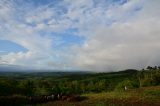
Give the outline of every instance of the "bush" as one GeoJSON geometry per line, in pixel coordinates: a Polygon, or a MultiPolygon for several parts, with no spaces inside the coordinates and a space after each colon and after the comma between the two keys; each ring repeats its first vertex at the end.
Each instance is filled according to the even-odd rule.
{"type": "Polygon", "coordinates": [[[154,72],[153,79],[153,85],[160,85],[160,72],[158,73],[159,72],[155,73],[154,72]]]}
{"type": "Polygon", "coordinates": [[[142,80],[141,81],[143,87],[149,86],[152,86],[153,84],[153,80],[150,78],[146,78],[142,80]]]}
{"type": "Polygon", "coordinates": [[[125,80],[119,83],[118,84],[115,88],[116,91],[124,91],[126,86],[128,90],[129,89],[136,88],[138,87],[138,84],[135,82],[131,81],[127,79],[128,80],[125,80]]]}
{"type": "Polygon", "coordinates": [[[159,90],[155,91],[157,90],[147,90],[143,92],[147,95],[158,96],[160,97],[160,91],[159,90]]]}

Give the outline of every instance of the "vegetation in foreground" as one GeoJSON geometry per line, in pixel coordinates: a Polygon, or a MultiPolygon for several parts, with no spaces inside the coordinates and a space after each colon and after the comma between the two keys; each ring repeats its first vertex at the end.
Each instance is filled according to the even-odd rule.
{"type": "Polygon", "coordinates": [[[9,73],[1,72],[0,77],[0,103],[3,104],[8,103],[7,105],[11,104],[20,105],[34,104],[47,103],[46,105],[60,105],[66,102],[70,105],[74,104],[79,105],[107,105],[113,106],[116,105],[129,105],[134,104],[146,106],[144,105],[158,105],[159,95],[160,89],[158,89],[160,84],[160,67],[149,67],[145,70],[137,71],[132,69],[119,72],[105,73],[82,73],[78,72],[76,73],[72,72],[68,73],[62,72],[53,73],[49,72],[35,73],[9,73]],[[155,86],[148,90],[144,90],[151,86],[155,86]],[[72,101],[82,101],[78,102],[72,103],[72,101]],[[46,103],[50,101],[54,101],[55,102],[46,103]],[[142,89],[146,86],[147,88],[142,89]],[[83,97],[83,102],[82,100],[83,97]]]}
{"type": "Polygon", "coordinates": [[[76,102],[72,101],[73,102],[63,101],[59,101],[49,102],[45,104],[39,104],[38,106],[72,106],[160,106],[160,86],[154,86],[150,87],[145,87],[129,90],[120,92],[114,91],[109,92],[95,93],[84,94],[81,96],[84,96],[88,99],[84,99],[86,100],[80,102],[76,102]]]}

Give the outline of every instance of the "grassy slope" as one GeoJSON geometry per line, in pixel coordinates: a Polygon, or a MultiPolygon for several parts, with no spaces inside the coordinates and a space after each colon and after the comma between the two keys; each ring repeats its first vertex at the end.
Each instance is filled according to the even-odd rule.
{"type": "Polygon", "coordinates": [[[136,89],[130,90],[123,92],[109,92],[99,93],[85,94],[81,95],[84,96],[88,98],[88,99],[85,100],[80,102],[76,102],[58,101],[51,102],[44,104],[39,105],[42,106],[160,106],[160,86],[156,86],[158,87],[148,87],[136,89]]]}

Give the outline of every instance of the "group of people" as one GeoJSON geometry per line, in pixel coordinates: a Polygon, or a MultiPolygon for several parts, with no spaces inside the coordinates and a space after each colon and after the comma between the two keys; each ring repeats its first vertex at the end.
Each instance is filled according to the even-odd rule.
{"type": "Polygon", "coordinates": [[[60,93],[58,94],[45,95],[41,96],[30,96],[29,99],[31,103],[41,103],[50,101],[59,100],[61,99],[63,95],[60,93]]]}

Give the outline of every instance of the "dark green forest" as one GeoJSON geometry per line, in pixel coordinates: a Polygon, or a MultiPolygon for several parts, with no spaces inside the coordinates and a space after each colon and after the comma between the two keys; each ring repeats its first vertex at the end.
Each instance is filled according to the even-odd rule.
{"type": "Polygon", "coordinates": [[[118,91],[124,91],[126,86],[127,89],[131,89],[149,86],[155,86],[160,85],[160,71],[159,67],[150,67],[150,66],[145,69],[139,70],[130,69],[122,71],[117,72],[103,73],[78,72],[27,72],[1,72],[0,75],[0,100],[4,100],[6,96],[7,97],[15,96],[23,98],[35,96],[40,96],[56,94],[67,95],[78,95],[88,93],[97,93],[101,92],[118,91]]]}

